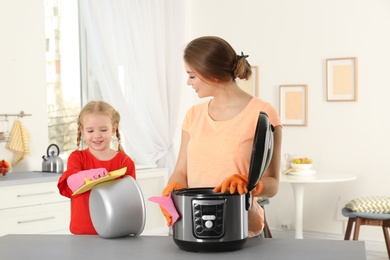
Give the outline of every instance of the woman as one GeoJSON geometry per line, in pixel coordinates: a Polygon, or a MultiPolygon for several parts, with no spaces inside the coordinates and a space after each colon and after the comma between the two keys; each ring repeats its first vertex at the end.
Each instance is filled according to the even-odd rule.
{"type": "MultiPolygon", "coordinates": [[[[247,56],[237,54],[228,42],[218,37],[208,36],[195,39],[188,44],[184,52],[184,58],[185,68],[189,76],[187,83],[193,88],[200,98],[213,97],[212,99],[190,108],[186,115],[182,127],[181,145],[176,166],[162,195],[167,196],[174,190],[182,188],[205,187],[215,187],[214,192],[245,193],[246,189],[254,135],[260,110],[268,114],[271,124],[275,127],[273,156],[270,165],[262,179],[252,192],[254,202],[248,212],[249,232],[249,238],[260,234],[264,226],[264,213],[261,207],[256,203],[257,196],[272,197],[277,193],[279,180],[282,127],[278,114],[272,105],[243,91],[236,82],[235,78],[248,79],[251,75],[251,65],[246,61],[247,56]]],[[[167,220],[168,227],[171,225],[171,218],[168,212],[161,208],[167,220]]]]}

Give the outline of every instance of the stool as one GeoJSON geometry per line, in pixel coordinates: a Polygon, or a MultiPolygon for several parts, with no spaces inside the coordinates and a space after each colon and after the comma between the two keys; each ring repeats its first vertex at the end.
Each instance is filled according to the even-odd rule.
{"type": "Polygon", "coordinates": [[[364,225],[375,226],[381,226],[382,228],[386,244],[388,256],[390,260],[390,242],[388,228],[390,228],[390,214],[369,213],[352,211],[347,208],[343,208],[342,211],[343,216],[348,217],[348,222],[347,226],[344,240],[349,240],[351,235],[352,229],[353,224],[355,223],[354,233],[353,236],[353,240],[358,240],[360,228],[360,226],[364,225]]]}
{"type": "Polygon", "coordinates": [[[260,200],[258,202],[259,205],[263,208],[264,212],[264,237],[267,238],[272,238],[272,235],[266,220],[266,216],[264,206],[270,203],[269,199],[267,197],[266,199],[260,200]]]}

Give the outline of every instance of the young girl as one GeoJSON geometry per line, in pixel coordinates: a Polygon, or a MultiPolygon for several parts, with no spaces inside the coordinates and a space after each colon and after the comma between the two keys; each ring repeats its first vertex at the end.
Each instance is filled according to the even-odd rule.
{"type": "MultiPolygon", "coordinates": [[[[247,185],[248,175],[253,142],[259,111],[267,112],[271,124],[275,127],[273,156],[270,164],[262,179],[252,192],[254,202],[248,212],[248,224],[249,237],[259,236],[264,226],[264,213],[261,207],[256,203],[257,196],[272,197],[277,193],[279,180],[282,127],[279,117],[274,107],[269,103],[259,98],[251,96],[240,88],[235,80],[236,78],[247,79],[251,76],[251,67],[246,59],[248,56],[242,54],[238,55],[229,43],[219,37],[208,36],[195,39],[188,44],[184,52],[184,58],[185,68],[188,74],[187,84],[193,88],[200,98],[207,97],[214,97],[210,100],[194,106],[188,110],[182,125],[181,145],[176,166],[162,195],[167,197],[173,189],[200,187],[215,187],[214,192],[228,192],[233,193],[237,191],[241,194],[247,185]]],[[[170,227],[172,219],[168,212],[162,209],[170,227]]]]}
{"type": "Polygon", "coordinates": [[[71,199],[71,212],[70,231],[74,234],[98,234],[93,226],[89,211],[89,201],[90,191],[73,196],[73,192],[77,190],[85,184],[84,178],[91,180],[98,179],[105,176],[112,171],[127,167],[126,175],[136,178],[135,167],[134,163],[130,157],[126,155],[121,145],[118,145],[118,151],[111,149],[110,144],[112,136],[115,134],[120,144],[120,136],[118,128],[120,119],[120,115],[112,106],[105,102],[101,101],[92,101],[84,106],[79,115],[78,120],[78,125],[77,146],[79,146],[82,136],[87,147],[85,150],[76,150],[71,153],[68,159],[67,170],[63,173],[58,182],[58,187],[60,194],[71,199]]]}

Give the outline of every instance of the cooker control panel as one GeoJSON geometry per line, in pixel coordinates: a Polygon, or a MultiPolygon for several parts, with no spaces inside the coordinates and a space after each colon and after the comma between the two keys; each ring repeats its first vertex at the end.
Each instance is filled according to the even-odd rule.
{"type": "Polygon", "coordinates": [[[194,235],[199,238],[215,238],[222,237],[224,233],[224,226],[223,224],[224,220],[224,216],[225,200],[221,199],[207,199],[203,200],[199,199],[194,199],[192,202],[193,224],[194,235]]]}

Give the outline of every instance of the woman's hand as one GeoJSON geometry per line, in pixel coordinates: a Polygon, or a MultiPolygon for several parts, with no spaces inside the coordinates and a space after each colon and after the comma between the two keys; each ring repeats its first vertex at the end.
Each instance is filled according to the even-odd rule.
{"type": "MultiPolygon", "coordinates": [[[[240,195],[248,193],[248,188],[247,190],[248,182],[248,177],[240,174],[235,174],[225,179],[221,184],[214,188],[215,193],[219,192],[224,193],[228,191],[232,194],[236,193],[236,190],[240,195]]],[[[258,196],[264,189],[264,184],[262,180],[260,180],[256,186],[252,191],[252,196],[258,196]]]]}
{"type": "Polygon", "coordinates": [[[172,183],[168,183],[166,187],[164,189],[162,193],[162,196],[166,197],[170,195],[173,190],[178,190],[183,188],[179,183],[175,182],[170,182],[172,183]]]}
{"type": "MultiPolygon", "coordinates": [[[[168,183],[168,184],[164,189],[162,193],[162,196],[167,197],[171,194],[173,190],[177,190],[182,188],[182,187],[179,183],[175,182],[170,182],[172,183],[168,183]]],[[[165,209],[164,209],[161,205],[160,208],[166,220],[167,226],[171,226],[172,224],[172,217],[170,213],[165,209]]]]}
{"type": "Polygon", "coordinates": [[[248,177],[240,174],[235,174],[228,177],[221,183],[221,184],[214,188],[214,192],[216,193],[218,192],[225,193],[228,191],[232,194],[236,193],[236,190],[239,194],[243,194],[248,193],[248,188],[247,190],[248,182],[248,177]]]}

